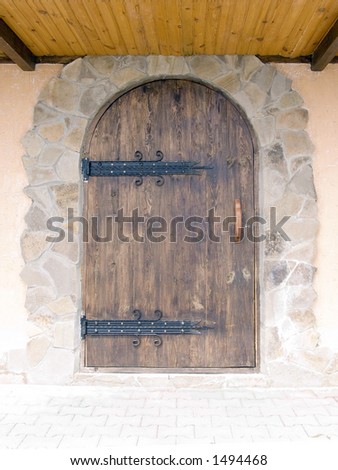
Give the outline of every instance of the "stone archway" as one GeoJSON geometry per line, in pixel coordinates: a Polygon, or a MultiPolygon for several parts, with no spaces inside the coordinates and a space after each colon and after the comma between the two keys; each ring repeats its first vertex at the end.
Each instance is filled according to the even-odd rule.
{"type": "MultiPolygon", "coordinates": [[[[302,107],[303,100],[291,87],[290,80],[278,73],[273,66],[262,64],[255,56],[131,57],[114,57],[108,56],[79,59],[63,68],[60,77],[52,79],[40,97],[34,111],[34,125],[24,138],[27,153],[23,158],[30,183],[25,192],[33,201],[26,218],[27,228],[22,237],[22,250],[26,265],[22,274],[28,285],[26,306],[32,335],[27,348],[27,382],[68,383],[78,381],[121,383],[147,383],[147,378],[110,374],[95,374],[81,369],[79,322],[81,311],[81,254],[77,224],[68,219],[68,209],[72,209],[75,217],[81,216],[82,201],[79,162],[85,131],[99,111],[120,94],[141,83],[166,77],[187,78],[203,82],[224,92],[241,107],[251,123],[257,138],[256,156],[260,166],[260,214],[268,220],[271,207],[276,207],[278,220],[285,216],[291,216],[285,228],[291,240],[287,242],[277,235],[266,232],[267,238],[262,252],[261,293],[260,374],[245,375],[189,376],[170,377],[172,383],[185,384],[217,382],[221,386],[234,384],[295,385],[295,376],[298,384],[325,384],[326,377],[320,359],[324,353],[318,345],[319,337],[311,308],[315,298],[312,282],[314,273],[313,259],[317,227],[315,194],[311,163],[313,147],[305,128],[307,121],[307,110],[302,107]],[[57,243],[46,241],[46,237],[54,234],[46,228],[46,221],[52,217],[60,217],[58,226],[72,235],[74,241],[57,243]]],[[[157,376],[158,383],[165,383],[169,376],[157,376]]]]}

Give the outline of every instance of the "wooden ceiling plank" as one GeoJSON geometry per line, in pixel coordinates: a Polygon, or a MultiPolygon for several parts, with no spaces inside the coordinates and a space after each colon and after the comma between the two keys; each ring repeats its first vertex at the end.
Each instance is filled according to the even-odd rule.
{"type": "Polygon", "coordinates": [[[230,18],[229,30],[223,39],[222,45],[222,49],[223,53],[230,54],[243,54],[240,43],[241,34],[247,19],[248,11],[250,3],[250,0],[247,0],[239,2],[235,0],[230,0],[228,8],[228,14],[230,18]]]}
{"type": "Polygon", "coordinates": [[[96,3],[96,7],[102,18],[104,20],[105,28],[110,38],[110,43],[111,47],[115,50],[115,55],[124,55],[128,54],[128,49],[123,37],[123,35],[119,28],[113,11],[113,7],[110,1],[104,1],[96,3]]]}
{"type": "Polygon", "coordinates": [[[11,28],[11,25],[15,25],[15,30],[18,36],[20,36],[25,44],[35,55],[46,54],[48,53],[48,48],[44,41],[44,39],[38,35],[38,31],[34,25],[32,25],[32,18],[34,15],[28,4],[22,5],[26,8],[29,7],[29,15],[21,10],[21,4],[16,4],[18,3],[14,0],[6,4],[6,15],[2,15],[4,20],[11,28]]]}
{"type": "MultiPolygon", "coordinates": [[[[91,40],[92,43],[97,55],[101,55],[108,54],[110,55],[119,54],[121,50],[116,46],[115,42],[110,33],[107,23],[113,15],[111,11],[107,9],[103,15],[102,11],[96,3],[96,2],[86,0],[81,2],[84,14],[90,18],[90,22],[96,33],[96,38],[91,40]]],[[[121,43],[121,38],[118,38],[117,41],[121,43]]],[[[116,30],[116,26],[114,22],[114,27],[116,30]]]]}
{"type": "Polygon", "coordinates": [[[114,1],[111,8],[112,14],[119,29],[121,35],[123,35],[125,46],[130,54],[135,54],[139,53],[138,46],[137,36],[137,32],[133,29],[126,7],[124,0],[120,0],[118,1],[114,1]]]}
{"type": "Polygon", "coordinates": [[[314,52],[312,58],[311,70],[316,71],[322,71],[328,64],[338,53],[338,18],[332,27],[327,34],[320,43],[316,50],[314,52]]]}
{"type": "Polygon", "coordinates": [[[104,42],[100,36],[102,28],[102,19],[101,22],[100,28],[97,28],[93,20],[93,16],[89,13],[86,7],[92,2],[78,0],[78,4],[75,10],[74,4],[70,3],[71,8],[78,21],[79,26],[83,32],[90,46],[87,53],[94,54],[102,55],[102,47],[104,46],[104,42]]]}
{"type": "Polygon", "coordinates": [[[90,41],[88,40],[87,33],[83,31],[82,26],[78,20],[77,16],[73,10],[71,6],[70,2],[62,0],[53,0],[54,4],[61,14],[65,22],[61,24],[65,34],[65,37],[70,37],[70,35],[75,39],[67,42],[75,49],[75,53],[84,55],[93,53],[92,47],[90,41]]]}
{"type": "Polygon", "coordinates": [[[151,1],[153,16],[154,21],[156,30],[157,41],[159,49],[159,53],[163,55],[170,55],[172,49],[169,45],[171,41],[170,41],[168,29],[168,25],[167,21],[169,21],[168,17],[167,4],[165,0],[159,0],[155,2],[151,1]]]}
{"type": "Polygon", "coordinates": [[[182,33],[182,55],[192,55],[193,53],[193,4],[192,0],[183,0],[181,3],[181,11],[182,33]]]}
{"type": "Polygon", "coordinates": [[[46,40],[48,51],[48,55],[68,54],[73,55],[77,53],[78,51],[72,47],[68,40],[69,35],[62,34],[63,27],[60,27],[60,23],[65,23],[65,27],[67,25],[60,12],[55,7],[52,2],[44,0],[35,0],[35,8],[44,15],[42,19],[42,23],[44,27],[44,31],[43,36],[46,40]],[[62,49],[60,46],[61,43],[62,49]]]}
{"type": "Polygon", "coordinates": [[[222,1],[216,0],[216,1],[208,5],[208,9],[205,18],[205,28],[206,32],[205,37],[205,54],[213,54],[212,51],[216,51],[216,42],[220,27],[220,23],[222,8],[222,1]]]}
{"type": "MultiPolygon", "coordinates": [[[[287,49],[288,55],[290,57],[297,57],[299,53],[298,45],[304,35],[307,28],[313,17],[316,13],[318,4],[318,0],[308,0],[304,2],[300,10],[297,18],[292,22],[293,26],[287,38],[285,39],[283,47],[287,49]]],[[[285,22],[289,22],[289,17],[290,16],[286,15],[285,22]]]]}
{"type": "Polygon", "coordinates": [[[206,54],[206,37],[208,33],[206,26],[207,6],[207,2],[203,1],[193,3],[193,18],[194,22],[193,29],[193,37],[194,43],[193,48],[195,54],[206,54]]]}
{"type": "Polygon", "coordinates": [[[142,0],[142,7],[140,11],[140,14],[142,18],[142,23],[144,26],[144,33],[149,49],[149,54],[155,54],[160,55],[160,49],[157,36],[156,29],[155,20],[154,18],[156,14],[156,10],[153,8],[153,4],[151,0],[142,0]]]}
{"type": "Polygon", "coordinates": [[[12,31],[2,19],[0,19],[0,49],[15,63],[24,71],[33,71],[35,68],[35,57],[32,53],[16,34],[12,31]]]}
{"type": "Polygon", "coordinates": [[[265,42],[270,40],[269,36],[266,36],[267,25],[271,25],[274,20],[276,2],[277,1],[273,0],[273,3],[266,0],[259,11],[259,15],[257,17],[252,30],[252,35],[249,41],[247,49],[247,54],[256,54],[260,52],[265,46],[265,42]]]}
{"type": "MultiPolygon", "coordinates": [[[[133,31],[132,38],[137,50],[140,55],[145,55],[149,54],[151,50],[151,46],[148,42],[145,31],[147,27],[147,22],[150,19],[146,17],[143,22],[144,8],[147,2],[143,1],[134,0],[132,1],[123,2],[124,8],[129,25],[129,30],[133,31]]],[[[119,21],[118,11],[115,15],[115,3],[113,9],[115,16],[115,19],[118,24],[119,21]]],[[[123,36],[124,32],[121,27],[121,33],[123,36]]],[[[117,3],[121,2],[119,0],[117,3]]]]}
{"type": "Polygon", "coordinates": [[[157,33],[159,36],[160,26],[159,20],[163,25],[164,33],[161,38],[161,48],[164,54],[167,49],[169,55],[182,55],[183,51],[182,45],[183,37],[182,25],[180,11],[180,0],[171,0],[157,3],[162,4],[161,9],[162,10],[156,9],[157,25],[157,33]],[[165,40],[165,47],[163,45],[165,40]],[[161,18],[162,14],[164,18],[161,18]]]}
{"type": "Polygon", "coordinates": [[[303,49],[307,47],[309,48],[308,55],[312,54],[328,31],[334,23],[336,18],[338,18],[338,4],[337,0],[321,0],[321,4],[326,5],[319,8],[318,16],[316,16],[312,26],[312,34],[309,32],[302,42],[300,42],[298,46],[302,54],[303,49]]]}

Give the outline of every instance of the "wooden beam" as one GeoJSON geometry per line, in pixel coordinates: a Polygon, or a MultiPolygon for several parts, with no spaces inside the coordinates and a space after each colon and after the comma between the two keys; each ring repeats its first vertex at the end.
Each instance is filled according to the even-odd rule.
{"type": "Polygon", "coordinates": [[[33,71],[35,68],[35,57],[25,44],[21,40],[1,18],[0,21],[0,50],[3,52],[15,63],[24,71],[33,71]]]}
{"type": "Polygon", "coordinates": [[[332,27],[327,34],[320,43],[312,55],[312,59],[311,70],[316,71],[322,71],[331,61],[335,57],[338,52],[338,19],[332,27]]]}

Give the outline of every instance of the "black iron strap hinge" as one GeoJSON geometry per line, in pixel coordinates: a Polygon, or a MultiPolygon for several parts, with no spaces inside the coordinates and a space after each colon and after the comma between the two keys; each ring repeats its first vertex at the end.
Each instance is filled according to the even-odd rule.
{"type": "Polygon", "coordinates": [[[87,335],[96,336],[134,336],[133,346],[139,346],[140,342],[140,336],[152,336],[154,340],[154,345],[159,347],[162,343],[161,335],[180,335],[201,334],[202,331],[215,328],[212,326],[202,325],[201,321],[181,320],[162,320],[162,312],[159,310],[154,310],[155,318],[150,320],[141,318],[142,314],[138,309],[133,311],[134,320],[113,319],[109,320],[87,320],[85,316],[81,318],[81,336],[83,340],[87,335]]]}
{"type": "Polygon", "coordinates": [[[192,161],[175,161],[163,162],[163,154],[160,150],[156,152],[156,160],[143,160],[143,154],[139,151],[135,151],[135,161],[123,161],[119,160],[109,161],[95,161],[88,158],[83,158],[81,162],[81,169],[84,182],[88,181],[89,177],[94,176],[119,177],[123,176],[136,177],[135,184],[139,187],[143,182],[143,178],[148,176],[156,178],[156,185],[161,186],[164,182],[164,176],[177,175],[199,175],[201,170],[210,170],[213,166],[200,166],[198,162],[192,161]]]}

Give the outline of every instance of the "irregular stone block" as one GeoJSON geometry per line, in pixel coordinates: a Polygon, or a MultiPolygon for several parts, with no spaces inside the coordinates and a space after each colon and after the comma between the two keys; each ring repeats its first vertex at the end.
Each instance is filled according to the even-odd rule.
{"type": "Polygon", "coordinates": [[[287,174],[287,165],[282,146],[280,142],[276,142],[270,147],[269,147],[262,152],[264,156],[264,166],[268,166],[273,169],[276,170],[285,175],[287,174]]]}
{"type": "Polygon", "coordinates": [[[45,102],[49,105],[58,109],[68,112],[72,112],[77,110],[78,104],[79,99],[81,91],[81,87],[77,84],[58,78],[53,78],[48,84],[41,94],[40,99],[45,102]]]}
{"type": "Polygon", "coordinates": [[[43,148],[45,144],[45,143],[42,138],[38,136],[35,132],[31,131],[26,133],[24,137],[22,138],[21,142],[26,151],[29,156],[33,158],[38,156],[43,148]]]}
{"type": "Polygon", "coordinates": [[[289,264],[283,260],[278,262],[269,261],[265,261],[264,266],[264,273],[265,281],[268,287],[273,288],[278,286],[283,283],[290,273],[290,269],[289,264]]]}
{"type": "Polygon", "coordinates": [[[314,148],[312,143],[307,133],[301,130],[297,131],[289,130],[285,131],[281,131],[281,136],[283,143],[284,150],[287,157],[308,155],[312,154],[314,148]]]}
{"type": "Polygon", "coordinates": [[[80,102],[79,108],[80,112],[86,116],[91,116],[98,111],[100,105],[104,103],[108,95],[106,89],[104,85],[98,85],[85,90],[81,97],[80,102]]]}
{"type": "Polygon", "coordinates": [[[39,101],[35,107],[34,106],[33,122],[36,126],[50,121],[54,121],[59,119],[62,115],[62,114],[54,109],[47,106],[43,103],[39,101]]]}
{"type": "Polygon", "coordinates": [[[252,76],[251,81],[253,83],[257,85],[263,92],[268,93],[271,87],[274,78],[276,74],[276,70],[273,66],[269,65],[265,65],[265,66],[261,68],[252,76]]]}
{"type": "Polygon", "coordinates": [[[21,239],[21,247],[23,256],[25,261],[28,262],[38,258],[49,248],[50,244],[46,240],[46,236],[47,236],[45,232],[30,232],[26,231],[23,235],[21,239]]]}
{"type": "Polygon", "coordinates": [[[51,187],[52,192],[54,195],[57,206],[64,209],[65,208],[72,207],[78,203],[79,197],[79,185],[75,183],[67,183],[63,184],[55,185],[51,187]]]}
{"type": "Polygon", "coordinates": [[[74,326],[74,321],[69,321],[65,322],[59,322],[55,323],[54,332],[54,347],[67,349],[74,350],[78,346],[80,337],[76,338],[74,326]]]}
{"type": "Polygon", "coordinates": [[[234,99],[238,102],[240,106],[242,106],[249,118],[259,113],[259,110],[263,107],[265,103],[268,95],[264,92],[254,83],[249,82],[244,88],[243,90],[235,94],[234,95],[234,99]]]}
{"type": "Polygon", "coordinates": [[[57,348],[50,347],[48,350],[43,360],[34,368],[27,372],[27,382],[30,383],[55,385],[62,384],[69,384],[72,380],[75,366],[74,361],[75,357],[73,351],[57,348]]]}
{"type": "Polygon", "coordinates": [[[58,315],[64,315],[76,312],[77,308],[73,301],[71,296],[66,296],[57,299],[49,304],[48,303],[48,308],[53,312],[58,315]]]}
{"type": "Polygon", "coordinates": [[[271,144],[275,139],[275,120],[273,116],[267,116],[265,117],[252,119],[252,124],[256,132],[261,146],[265,146],[271,144]]]}
{"type": "Polygon", "coordinates": [[[70,150],[66,150],[62,155],[58,161],[56,167],[56,171],[61,180],[67,181],[73,181],[75,182],[80,180],[80,158],[79,153],[70,150]]]}
{"type": "Polygon", "coordinates": [[[230,94],[233,94],[239,91],[241,86],[240,80],[237,73],[231,71],[227,73],[222,75],[213,82],[230,94]]]}
{"type": "Polygon", "coordinates": [[[42,286],[51,287],[52,283],[50,278],[46,272],[41,268],[37,266],[30,264],[26,264],[22,271],[21,270],[20,276],[27,286],[31,287],[38,286],[42,286]]]}
{"type": "Polygon", "coordinates": [[[47,259],[43,265],[44,269],[48,272],[52,279],[56,288],[57,292],[59,296],[70,295],[77,291],[76,280],[76,272],[74,264],[69,263],[63,258],[62,260],[55,256],[47,259]]]}
{"type": "Polygon", "coordinates": [[[304,129],[308,122],[308,111],[303,108],[295,108],[297,109],[287,110],[283,111],[278,114],[276,120],[276,127],[280,129],[304,129]]]}
{"type": "Polygon", "coordinates": [[[278,171],[267,167],[264,170],[264,176],[263,174],[264,181],[264,185],[266,189],[265,194],[265,204],[273,205],[281,198],[284,193],[286,186],[287,182],[285,176],[278,171]]]}
{"type": "Polygon", "coordinates": [[[280,96],[285,93],[290,91],[291,87],[291,80],[285,76],[279,73],[277,73],[274,77],[272,84],[270,93],[273,100],[275,100],[280,96]]]}
{"type": "Polygon", "coordinates": [[[246,81],[250,79],[253,74],[263,67],[264,67],[263,63],[255,56],[251,55],[247,56],[240,56],[239,58],[239,62],[241,69],[241,78],[246,81]]]}
{"type": "Polygon", "coordinates": [[[49,187],[43,186],[34,187],[30,186],[28,186],[24,188],[24,194],[31,199],[33,203],[36,202],[47,211],[48,214],[53,203],[52,199],[51,194],[48,188],[49,187]]]}
{"type": "Polygon", "coordinates": [[[151,55],[147,57],[148,67],[148,75],[168,75],[179,76],[188,74],[190,71],[185,58],[176,56],[159,56],[151,55]]]}
{"type": "Polygon", "coordinates": [[[42,287],[38,287],[27,288],[27,292],[26,297],[25,307],[29,312],[33,313],[37,311],[40,307],[48,304],[55,299],[55,293],[51,288],[47,287],[42,287]]]}
{"type": "Polygon", "coordinates": [[[64,142],[65,145],[72,150],[79,152],[80,151],[84,135],[84,129],[80,128],[74,128],[76,129],[72,129],[70,133],[65,137],[64,142]]]}
{"type": "Polygon", "coordinates": [[[286,243],[286,242],[281,236],[279,233],[272,232],[270,231],[266,231],[265,234],[266,237],[265,242],[265,249],[264,251],[266,256],[274,256],[280,254],[284,251],[286,243]]]}
{"type": "Polygon", "coordinates": [[[60,145],[47,145],[42,151],[39,158],[39,165],[49,167],[54,165],[60,157],[64,151],[64,147],[60,145]]]}
{"type": "Polygon", "coordinates": [[[78,242],[74,241],[74,242],[69,241],[65,238],[63,241],[54,243],[53,248],[52,246],[52,251],[66,257],[67,258],[73,262],[77,262],[79,259],[79,246],[78,242]]]}
{"type": "Polygon", "coordinates": [[[266,348],[265,346],[266,355],[265,360],[269,361],[277,359],[283,356],[283,349],[280,337],[278,331],[277,326],[272,328],[267,328],[264,332],[265,340],[266,348]]]}
{"type": "Polygon", "coordinates": [[[301,167],[298,172],[294,175],[289,184],[289,188],[296,193],[305,195],[313,199],[316,199],[316,193],[314,185],[313,171],[311,165],[306,165],[301,167]]]}
{"type": "Polygon", "coordinates": [[[291,274],[288,280],[288,285],[308,285],[312,283],[314,274],[316,272],[316,268],[313,266],[306,263],[299,263],[295,268],[291,274]]]}
{"type": "Polygon", "coordinates": [[[53,168],[50,168],[46,167],[46,168],[34,166],[35,167],[27,169],[27,174],[29,181],[30,185],[40,185],[45,183],[56,182],[59,180],[59,179],[53,168]]]}
{"type": "Polygon", "coordinates": [[[137,85],[143,82],[148,77],[145,73],[139,70],[135,69],[131,67],[125,67],[113,73],[110,78],[113,84],[118,88],[123,88],[127,86],[131,86],[133,84],[137,85]]]}
{"type": "Polygon", "coordinates": [[[312,310],[310,309],[306,309],[302,310],[294,310],[288,313],[288,315],[290,319],[296,327],[297,329],[301,331],[306,329],[315,327],[316,325],[316,318],[312,310]]]}
{"type": "Polygon", "coordinates": [[[312,240],[315,238],[318,231],[318,221],[313,219],[306,219],[296,218],[292,217],[288,222],[287,228],[287,232],[291,240],[294,245],[303,243],[305,241],[312,240]]]}
{"type": "Polygon", "coordinates": [[[280,108],[292,108],[303,105],[303,99],[299,94],[299,93],[293,90],[281,96],[277,103],[280,108]]]}
{"type": "Polygon", "coordinates": [[[27,346],[27,356],[28,362],[30,367],[34,367],[42,361],[45,356],[50,345],[49,339],[45,335],[41,335],[30,340],[27,346]]]}
{"type": "Polygon", "coordinates": [[[307,156],[302,156],[304,157],[296,157],[289,160],[289,166],[291,174],[293,174],[297,172],[300,168],[306,165],[310,165],[311,167],[312,161],[311,157],[307,156]]]}
{"type": "Polygon", "coordinates": [[[46,224],[48,217],[48,216],[40,207],[35,204],[32,204],[28,212],[25,216],[25,221],[29,229],[33,231],[42,231],[46,229],[47,228],[46,224]]]}
{"type": "Polygon", "coordinates": [[[214,57],[202,55],[200,56],[195,56],[191,57],[188,61],[192,71],[197,75],[205,79],[213,79],[222,74],[224,69],[224,65],[219,60],[214,57]]]}
{"type": "Polygon", "coordinates": [[[88,66],[88,62],[85,61],[81,58],[79,58],[64,67],[61,73],[61,78],[78,83],[89,84],[93,83],[97,78],[97,74],[95,74],[93,69],[88,66]]]}
{"type": "Polygon", "coordinates": [[[108,76],[121,67],[121,63],[118,57],[108,56],[91,56],[84,59],[86,61],[88,61],[91,66],[100,74],[104,76],[108,76]]]}
{"type": "Polygon", "coordinates": [[[332,352],[327,348],[322,347],[318,347],[311,351],[303,350],[293,351],[289,356],[290,361],[302,366],[308,369],[313,371],[322,372],[328,367],[332,354],[332,352]]]}
{"type": "Polygon", "coordinates": [[[302,309],[309,309],[312,307],[313,303],[317,297],[316,293],[312,287],[294,286],[290,286],[292,287],[288,287],[287,293],[287,297],[288,305],[291,310],[302,309]]]}
{"type": "Polygon", "coordinates": [[[65,131],[65,126],[63,122],[58,122],[60,123],[54,123],[50,124],[40,125],[39,130],[39,134],[45,139],[50,142],[56,142],[60,140],[63,136],[65,131]]]}

